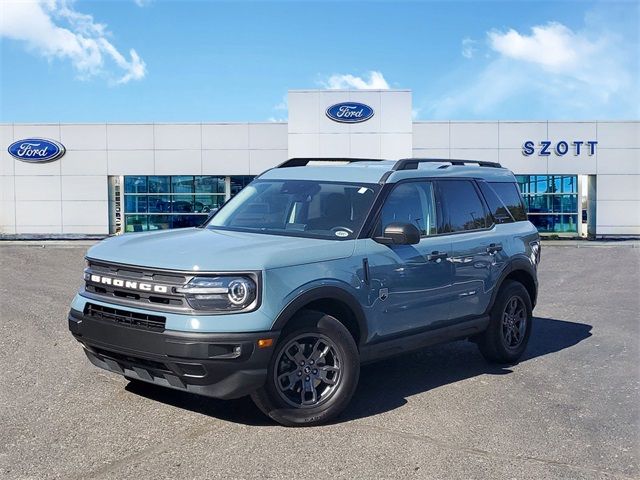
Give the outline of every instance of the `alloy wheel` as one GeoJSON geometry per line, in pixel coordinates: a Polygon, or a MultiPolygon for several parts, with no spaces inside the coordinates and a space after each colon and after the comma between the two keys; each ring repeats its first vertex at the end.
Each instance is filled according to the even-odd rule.
{"type": "Polygon", "coordinates": [[[515,349],[521,344],[525,336],[527,325],[527,310],[524,301],[518,296],[512,296],[507,302],[503,312],[501,329],[503,342],[506,347],[510,349],[515,349]]]}
{"type": "Polygon", "coordinates": [[[313,408],[325,403],[335,392],[340,382],[342,364],[336,344],[325,335],[313,333],[315,334],[302,334],[288,341],[277,357],[274,370],[274,379],[277,391],[281,398],[290,405],[299,408],[313,408]]]}

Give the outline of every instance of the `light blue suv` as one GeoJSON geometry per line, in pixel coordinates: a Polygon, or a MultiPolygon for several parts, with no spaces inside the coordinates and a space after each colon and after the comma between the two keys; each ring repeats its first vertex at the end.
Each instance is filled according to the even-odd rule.
{"type": "Polygon", "coordinates": [[[331,420],[347,406],[356,388],[361,364],[442,342],[466,338],[476,343],[487,360],[513,364],[524,352],[530,335],[537,292],[537,267],[541,254],[538,232],[528,220],[513,174],[496,163],[461,160],[408,159],[396,161],[337,159],[293,159],[262,174],[198,228],[123,235],[104,240],[87,251],[84,289],[73,299],[68,326],[93,364],[128,378],[227,400],[250,394],[259,408],[279,423],[290,426],[313,425],[331,420]]]}

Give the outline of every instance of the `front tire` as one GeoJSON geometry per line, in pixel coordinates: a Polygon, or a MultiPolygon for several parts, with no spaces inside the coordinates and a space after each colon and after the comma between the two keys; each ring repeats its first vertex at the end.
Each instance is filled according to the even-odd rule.
{"type": "Polygon", "coordinates": [[[303,311],[293,321],[295,326],[279,340],[269,365],[266,384],[250,396],[260,410],[280,424],[287,426],[311,426],[326,423],[341,413],[348,404],[356,389],[359,377],[359,355],[354,339],[345,326],[332,316],[317,311],[303,311]]]}
{"type": "Polygon", "coordinates": [[[487,329],[478,340],[478,348],[487,361],[503,364],[512,364],[517,362],[525,351],[532,329],[532,306],[530,297],[525,287],[517,281],[507,280],[501,287],[490,314],[490,322],[487,329]]]}

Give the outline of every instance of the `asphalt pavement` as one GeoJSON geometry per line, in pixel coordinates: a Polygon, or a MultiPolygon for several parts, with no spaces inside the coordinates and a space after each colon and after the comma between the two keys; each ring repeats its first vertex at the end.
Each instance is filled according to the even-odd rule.
{"type": "Polygon", "coordinates": [[[485,363],[474,345],[463,340],[364,367],[356,394],[348,410],[332,425],[300,429],[282,428],[263,416],[250,400],[218,401],[152,386],[129,384],[124,378],[93,367],[67,329],[68,304],[81,283],[85,243],[0,244],[0,479],[83,479],[322,478],[367,479],[427,478],[494,479],[567,479],[640,478],[640,249],[623,244],[579,248],[569,245],[544,245],[540,276],[541,287],[531,341],[522,362],[507,369],[485,363]]]}

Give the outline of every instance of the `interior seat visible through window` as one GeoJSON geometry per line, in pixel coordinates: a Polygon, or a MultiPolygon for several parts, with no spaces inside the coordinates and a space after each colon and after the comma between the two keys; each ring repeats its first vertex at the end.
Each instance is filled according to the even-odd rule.
{"type": "Polygon", "coordinates": [[[337,226],[351,227],[351,208],[349,203],[345,194],[333,192],[327,195],[322,198],[320,203],[321,207],[321,216],[309,219],[307,226],[307,230],[329,230],[337,226]]]}

